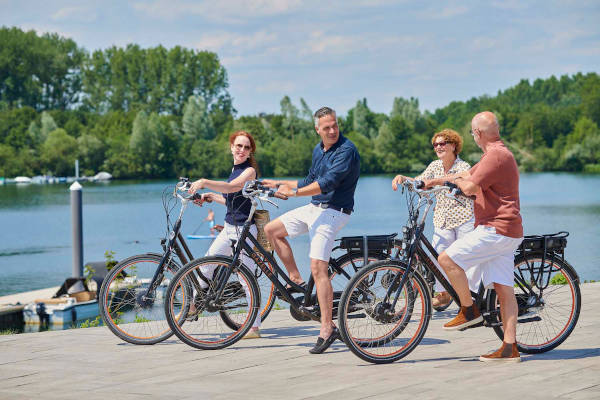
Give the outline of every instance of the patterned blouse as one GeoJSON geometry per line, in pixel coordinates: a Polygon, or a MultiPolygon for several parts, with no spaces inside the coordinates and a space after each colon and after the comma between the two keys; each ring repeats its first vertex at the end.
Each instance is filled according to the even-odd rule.
{"type": "MultiPolygon", "coordinates": [[[[452,229],[461,225],[470,220],[473,216],[473,200],[461,196],[461,199],[465,206],[450,198],[446,197],[444,192],[436,194],[436,205],[434,211],[433,221],[436,228],[445,229],[452,229]]],[[[470,169],[470,165],[458,156],[447,174],[444,171],[442,160],[438,159],[430,163],[423,173],[414,179],[428,179],[439,178],[465,171],[470,169]]]]}

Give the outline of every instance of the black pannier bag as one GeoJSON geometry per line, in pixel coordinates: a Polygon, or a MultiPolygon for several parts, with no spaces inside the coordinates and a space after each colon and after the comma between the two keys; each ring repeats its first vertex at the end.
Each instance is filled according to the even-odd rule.
{"type": "Polygon", "coordinates": [[[542,259],[544,260],[547,254],[553,254],[559,257],[564,261],[564,250],[567,245],[567,238],[570,234],[565,231],[561,231],[553,234],[535,235],[525,236],[521,244],[517,250],[518,254],[523,254],[535,252],[536,253],[542,253],[542,259]]]}
{"type": "Polygon", "coordinates": [[[365,243],[369,251],[370,250],[376,250],[391,251],[395,243],[394,239],[397,235],[397,233],[385,235],[357,236],[342,237],[340,240],[339,248],[349,250],[365,250],[365,243]]]}

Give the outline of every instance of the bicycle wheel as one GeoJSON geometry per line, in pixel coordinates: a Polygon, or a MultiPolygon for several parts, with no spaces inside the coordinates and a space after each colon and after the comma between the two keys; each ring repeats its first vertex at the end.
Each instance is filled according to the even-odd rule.
{"type": "MultiPolygon", "coordinates": [[[[257,268],[254,273],[259,289],[260,295],[260,314],[261,322],[266,319],[274,306],[276,300],[275,291],[275,286],[265,273],[263,273],[261,269],[257,268]]],[[[256,253],[259,261],[268,269],[273,273],[275,273],[274,269],[270,262],[265,258],[261,256],[257,251],[256,253]]]]}
{"type": "Polygon", "coordinates": [[[361,268],[372,262],[388,258],[386,254],[380,251],[368,251],[368,261],[364,263],[364,253],[360,251],[352,251],[354,252],[347,253],[333,260],[333,264],[330,260],[329,270],[330,278],[334,293],[339,292],[340,296],[350,280],[360,268],[361,268]]]}
{"type": "Polygon", "coordinates": [[[130,257],[116,264],[104,279],[98,296],[100,312],[105,325],[117,336],[123,340],[133,344],[148,345],[157,343],[169,338],[172,334],[165,317],[164,308],[164,294],[170,280],[180,267],[175,261],[171,261],[165,268],[155,291],[145,298],[145,294],[162,258],[161,254],[150,253],[130,257]]]}
{"type": "Polygon", "coordinates": [[[240,340],[249,329],[257,315],[260,306],[259,293],[255,277],[245,266],[241,265],[232,270],[221,295],[217,294],[218,279],[222,276],[221,272],[230,272],[232,259],[228,257],[216,256],[210,256],[191,261],[182,268],[173,278],[166,292],[165,307],[165,312],[168,324],[177,337],[185,343],[196,348],[210,350],[223,348],[231,345],[240,340]],[[215,271],[214,278],[207,289],[200,289],[198,275],[207,269],[215,271]],[[232,322],[237,329],[231,329],[232,322]]]}
{"type": "MultiPolygon", "coordinates": [[[[579,285],[579,279],[575,271],[566,261],[547,254],[542,266],[542,253],[537,254],[529,254],[515,258],[515,293],[519,309],[516,337],[519,351],[526,353],[540,353],[548,351],[560,345],[571,333],[575,327],[580,313],[581,305],[581,295],[579,285]]],[[[501,323],[499,302],[495,291],[489,290],[486,305],[490,313],[492,323],[501,323]]],[[[493,329],[501,340],[504,336],[503,326],[497,324],[493,329]]]]}
{"type": "MultiPolygon", "coordinates": [[[[330,259],[328,272],[333,290],[333,299],[332,316],[336,319],[338,312],[338,305],[343,292],[350,280],[359,269],[371,262],[387,258],[386,254],[380,251],[369,251],[367,264],[364,261],[364,252],[354,251],[346,253],[335,259],[330,259]]],[[[311,319],[298,313],[291,307],[290,312],[295,320],[302,321],[308,321],[311,319]]],[[[312,301],[313,307],[319,307],[316,293],[312,293],[312,301]]]]}
{"type": "MultiPolygon", "coordinates": [[[[420,261],[417,261],[417,270],[424,278],[428,285],[430,292],[433,298],[435,291],[435,286],[436,278],[434,274],[430,269],[426,268],[424,264],[420,261]]],[[[438,312],[445,311],[453,302],[452,298],[449,303],[439,306],[432,306],[434,310],[438,312]]]]}
{"type": "MultiPolygon", "coordinates": [[[[273,283],[261,269],[257,268],[253,274],[257,281],[259,292],[260,306],[261,306],[259,314],[261,318],[261,323],[265,320],[274,306],[276,298],[275,291],[275,287],[273,283]]],[[[225,312],[222,316],[225,324],[233,330],[238,330],[240,327],[235,321],[229,318],[225,312]]],[[[274,273],[274,268],[266,259],[260,258],[262,264],[274,273]]]]}
{"type": "Polygon", "coordinates": [[[382,260],[370,264],[360,269],[347,286],[341,298],[338,324],[343,339],[353,353],[363,360],[374,363],[389,363],[405,357],[417,346],[425,334],[431,314],[431,305],[427,285],[421,275],[415,270],[402,288],[394,280],[395,276],[404,274],[407,265],[397,260],[382,260]],[[389,285],[398,285],[390,301],[385,301],[389,285]],[[397,301],[394,307],[392,302],[397,296],[397,301]]]}

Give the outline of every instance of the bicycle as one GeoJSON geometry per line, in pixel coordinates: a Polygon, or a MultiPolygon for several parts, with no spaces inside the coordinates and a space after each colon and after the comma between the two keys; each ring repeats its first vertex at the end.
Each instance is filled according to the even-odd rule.
{"type": "MultiPolygon", "coordinates": [[[[149,345],[158,343],[174,335],[166,321],[164,310],[164,293],[170,281],[177,271],[194,258],[181,233],[181,227],[183,215],[190,201],[196,200],[200,196],[188,196],[187,193],[190,183],[188,178],[180,178],[174,189],[165,190],[162,195],[163,205],[167,219],[167,238],[160,239],[163,253],[146,253],[129,257],[116,264],[104,279],[99,292],[99,309],[104,323],[117,337],[132,344],[149,345]],[[173,201],[180,203],[179,215],[172,225],[170,221],[170,214],[174,207],[173,201]]],[[[273,287],[269,280],[259,276],[258,281],[263,298],[272,298],[273,287]]],[[[262,319],[266,319],[274,304],[274,300],[266,302],[260,311],[262,319]]]]}
{"type": "MultiPolygon", "coordinates": [[[[433,202],[433,196],[440,191],[449,190],[448,196],[455,197],[459,190],[453,185],[439,186],[426,190],[420,189],[413,181],[404,181],[402,193],[406,193],[409,217],[407,225],[403,229],[409,245],[402,258],[393,258],[375,262],[363,267],[349,282],[341,297],[338,324],[342,338],[353,353],[364,360],[373,363],[390,363],[405,357],[416,348],[424,336],[432,316],[430,287],[418,270],[416,263],[418,258],[424,268],[437,278],[459,307],[460,302],[455,291],[434,264],[438,254],[423,234],[426,217],[433,202]]],[[[578,274],[564,258],[567,232],[548,235],[526,236],[516,252],[514,276],[515,290],[518,306],[517,343],[520,353],[540,353],[548,351],[560,345],[572,332],[577,322],[581,308],[581,297],[578,274]]],[[[483,322],[475,326],[492,327],[499,338],[503,339],[502,323],[496,294],[493,289],[485,290],[481,282],[478,293],[470,292],[483,315],[483,322]]]]}
{"type": "MultiPolygon", "coordinates": [[[[258,181],[248,181],[241,192],[252,202],[251,210],[237,241],[232,241],[233,253],[231,257],[211,256],[193,260],[176,273],[166,291],[165,312],[168,323],[174,333],[185,343],[196,348],[209,350],[223,348],[238,342],[250,328],[256,316],[257,304],[261,303],[255,288],[255,276],[241,261],[242,251],[257,264],[257,273],[267,277],[279,294],[279,298],[289,304],[292,317],[301,321],[313,320],[320,321],[320,311],[312,275],[304,287],[292,282],[270,252],[266,251],[250,231],[251,222],[259,201],[277,205],[268,198],[281,197],[258,181]],[[199,278],[210,283],[205,290],[195,283],[199,278]],[[214,271],[212,276],[205,276],[206,271],[214,271]],[[291,291],[298,292],[296,298],[291,291]]],[[[346,284],[354,273],[367,263],[390,256],[394,234],[365,237],[347,237],[340,239],[340,245],[335,249],[345,249],[347,253],[335,259],[329,259],[329,272],[334,290],[334,313],[337,313],[337,303],[346,284]]]]}

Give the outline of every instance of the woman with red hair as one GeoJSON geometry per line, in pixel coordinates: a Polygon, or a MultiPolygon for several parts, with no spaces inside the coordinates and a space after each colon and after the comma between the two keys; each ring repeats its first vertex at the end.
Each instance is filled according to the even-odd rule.
{"type": "MultiPolygon", "coordinates": [[[[197,202],[200,206],[203,202],[214,202],[225,205],[227,209],[225,219],[224,228],[215,239],[205,255],[232,255],[231,240],[237,240],[244,224],[248,217],[251,209],[251,201],[243,196],[241,190],[246,182],[256,179],[258,175],[258,167],[254,157],[256,150],[256,144],[251,134],[244,131],[236,131],[229,137],[230,149],[233,159],[233,166],[232,171],[227,181],[219,181],[202,178],[194,182],[189,191],[192,194],[201,189],[210,189],[214,191],[202,194],[202,198],[197,202]]],[[[246,334],[245,338],[260,338],[260,315],[258,315],[250,331],[246,334]]],[[[256,267],[255,263],[243,252],[241,257],[244,264],[251,269],[256,267]]],[[[214,269],[207,268],[202,271],[209,279],[213,275],[214,269]]],[[[256,225],[252,225],[250,231],[255,237],[257,233],[256,225]]],[[[207,286],[205,282],[201,281],[201,286],[207,286]]]]}

